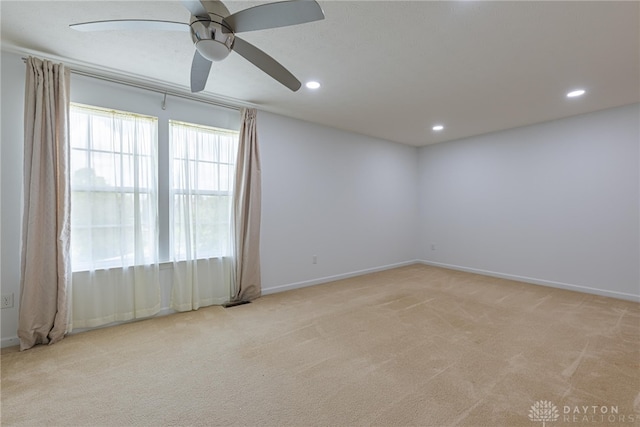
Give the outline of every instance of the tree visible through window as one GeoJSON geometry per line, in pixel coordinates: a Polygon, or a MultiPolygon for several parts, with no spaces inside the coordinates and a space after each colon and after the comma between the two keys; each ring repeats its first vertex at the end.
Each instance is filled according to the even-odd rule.
{"type": "Polygon", "coordinates": [[[231,252],[231,214],[232,194],[238,133],[175,121],[169,121],[171,156],[172,247],[174,260],[184,260],[230,256],[231,252]]]}
{"type": "Polygon", "coordinates": [[[72,266],[74,271],[145,264],[157,262],[158,241],[157,216],[157,118],[72,104],[70,117],[71,189],[71,242],[72,266]]]}

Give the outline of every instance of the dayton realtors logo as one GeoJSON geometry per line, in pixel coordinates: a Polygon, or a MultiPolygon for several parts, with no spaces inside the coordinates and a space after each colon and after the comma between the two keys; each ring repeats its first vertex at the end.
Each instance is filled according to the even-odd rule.
{"type": "Polygon", "coordinates": [[[634,423],[640,420],[640,416],[633,414],[620,414],[618,406],[590,405],[582,405],[578,406],[563,406],[563,421],[570,423],[615,423],[619,424],[626,423],[634,423]]]}
{"type": "MultiPolygon", "coordinates": [[[[589,405],[569,406],[562,406],[562,423],[579,423],[583,425],[587,423],[600,423],[609,424],[616,423],[620,424],[625,423],[634,423],[640,420],[640,416],[633,414],[620,414],[618,406],[589,405]]],[[[529,411],[529,419],[534,422],[542,422],[542,427],[547,427],[546,423],[560,420],[560,412],[557,406],[550,401],[543,401],[535,402],[529,411]]]]}
{"type": "Polygon", "coordinates": [[[531,408],[529,412],[529,417],[531,421],[542,422],[542,426],[546,427],[546,422],[552,422],[556,421],[559,417],[559,413],[557,408],[552,402],[548,401],[537,401],[531,408]]]}

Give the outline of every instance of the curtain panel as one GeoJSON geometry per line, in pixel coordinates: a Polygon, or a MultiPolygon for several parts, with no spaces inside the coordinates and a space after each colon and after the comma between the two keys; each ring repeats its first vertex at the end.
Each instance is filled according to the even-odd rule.
{"type": "Polygon", "coordinates": [[[237,156],[233,210],[234,215],[235,257],[235,283],[232,301],[249,301],[259,297],[261,293],[260,248],[261,196],[261,166],[256,123],[257,110],[244,108],[242,112],[242,118],[237,156]]]}
{"type": "Polygon", "coordinates": [[[69,258],[70,226],[69,151],[69,72],[64,65],[29,57],[26,62],[25,106],[24,123],[24,176],[23,189],[24,203],[22,229],[21,268],[21,287],[18,332],[21,351],[38,344],[52,344],[62,339],[69,329],[71,274],[69,258]]]}

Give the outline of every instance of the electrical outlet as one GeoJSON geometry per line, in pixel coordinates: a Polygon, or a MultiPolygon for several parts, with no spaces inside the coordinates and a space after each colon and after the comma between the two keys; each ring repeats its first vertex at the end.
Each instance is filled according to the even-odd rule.
{"type": "Polygon", "coordinates": [[[14,294],[12,293],[10,294],[5,294],[1,295],[1,297],[0,308],[4,309],[5,308],[10,308],[14,306],[14,294]]]}
{"type": "Polygon", "coordinates": [[[436,244],[431,244],[431,250],[433,251],[437,250],[436,244]]]}
{"type": "Polygon", "coordinates": [[[315,264],[317,264],[317,255],[313,255],[312,259],[312,263],[315,264]]]}

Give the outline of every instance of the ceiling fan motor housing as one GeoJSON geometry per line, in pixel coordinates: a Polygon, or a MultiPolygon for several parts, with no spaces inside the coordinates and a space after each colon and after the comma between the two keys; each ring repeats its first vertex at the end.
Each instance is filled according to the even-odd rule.
{"type": "Polygon", "coordinates": [[[209,17],[204,17],[192,16],[190,24],[191,30],[191,36],[197,50],[202,56],[211,61],[220,61],[226,58],[229,54],[233,46],[234,36],[233,30],[223,23],[224,17],[229,16],[229,10],[220,2],[202,2],[203,6],[206,7],[209,17]]]}

